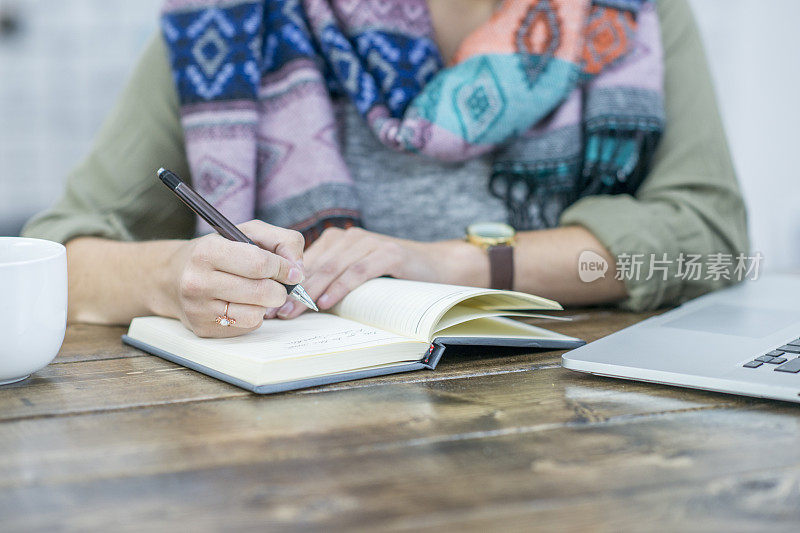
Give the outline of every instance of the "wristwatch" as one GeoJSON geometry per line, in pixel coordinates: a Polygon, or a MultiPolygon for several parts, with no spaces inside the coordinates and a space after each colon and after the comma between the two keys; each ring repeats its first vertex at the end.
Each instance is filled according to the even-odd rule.
{"type": "Polygon", "coordinates": [[[471,243],[487,251],[490,264],[490,278],[491,288],[496,289],[510,290],[513,288],[514,274],[513,249],[515,242],[516,231],[511,225],[495,222],[481,222],[472,224],[466,228],[466,240],[471,243]]]}

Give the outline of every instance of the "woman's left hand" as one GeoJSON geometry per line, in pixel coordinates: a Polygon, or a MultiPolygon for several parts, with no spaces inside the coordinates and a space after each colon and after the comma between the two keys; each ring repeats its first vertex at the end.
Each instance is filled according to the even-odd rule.
{"type": "MultiPolygon", "coordinates": [[[[436,282],[447,282],[448,274],[443,259],[448,255],[444,248],[459,244],[466,245],[457,241],[447,241],[439,243],[426,243],[394,238],[353,227],[348,229],[328,228],[304,253],[306,276],[303,286],[322,311],[332,307],[351,291],[368,280],[386,275],[402,279],[436,282]]],[[[289,300],[280,310],[269,310],[267,317],[293,318],[301,314],[305,309],[303,305],[289,300]]]]}

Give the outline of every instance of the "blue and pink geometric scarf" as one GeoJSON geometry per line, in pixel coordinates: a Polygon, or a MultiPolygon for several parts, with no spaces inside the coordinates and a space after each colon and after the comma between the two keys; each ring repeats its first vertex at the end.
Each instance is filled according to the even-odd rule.
{"type": "MultiPolygon", "coordinates": [[[[489,153],[494,166],[486,191],[505,200],[511,224],[520,230],[554,226],[563,208],[584,195],[634,193],[644,178],[664,126],[662,46],[654,3],[648,0],[505,0],[499,4],[492,18],[465,39],[450,66],[445,66],[436,44],[427,0],[168,0],[163,11],[162,26],[180,102],[185,144],[194,187],[236,223],[256,218],[302,231],[310,243],[327,226],[359,225],[359,200],[341,153],[332,101],[345,98],[355,107],[374,136],[386,147],[444,161],[462,161],[489,153]]],[[[198,233],[210,231],[200,223],[198,233]]]]}

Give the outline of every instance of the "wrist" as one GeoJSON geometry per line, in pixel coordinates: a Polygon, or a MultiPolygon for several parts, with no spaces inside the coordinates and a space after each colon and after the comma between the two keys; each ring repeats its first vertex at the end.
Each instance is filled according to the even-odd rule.
{"type": "Polygon", "coordinates": [[[148,254],[152,260],[150,268],[151,275],[147,277],[148,281],[146,289],[142,292],[144,300],[141,304],[153,315],[179,318],[178,288],[185,261],[185,254],[189,241],[176,241],[169,241],[153,242],[154,249],[152,254],[148,254]]]}
{"type": "Polygon", "coordinates": [[[469,286],[488,287],[490,282],[490,267],[488,253],[479,247],[463,240],[452,240],[429,244],[437,246],[437,260],[435,264],[442,283],[469,286]]]}

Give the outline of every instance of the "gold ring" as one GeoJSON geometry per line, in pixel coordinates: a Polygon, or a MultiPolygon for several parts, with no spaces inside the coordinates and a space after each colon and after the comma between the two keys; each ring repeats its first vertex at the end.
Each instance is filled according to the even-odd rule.
{"type": "Polygon", "coordinates": [[[236,321],[228,316],[229,302],[226,302],[224,315],[216,317],[216,323],[221,326],[226,327],[235,325],[236,321]]]}

